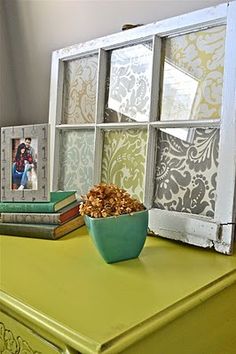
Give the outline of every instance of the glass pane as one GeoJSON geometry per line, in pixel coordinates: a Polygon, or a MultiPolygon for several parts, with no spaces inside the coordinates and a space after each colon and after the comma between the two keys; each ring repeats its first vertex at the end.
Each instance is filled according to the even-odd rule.
{"type": "Polygon", "coordinates": [[[163,209],[204,215],[210,217],[214,216],[218,159],[219,130],[210,128],[204,129],[177,129],[173,135],[173,129],[167,129],[158,131],[157,155],[155,185],[154,206],[163,209]],[[182,137],[182,139],[176,138],[176,136],[182,137]]]}
{"type": "Polygon", "coordinates": [[[125,189],[133,196],[143,201],[144,195],[144,178],[146,154],[147,134],[146,130],[129,129],[131,130],[108,131],[104,132],[104,141],[102,161],[102,181],[104,182],[116,184],[125,189]]]}
{"type": "Polygon", "coordinates": [[[161,120],[179,120],[202,119],[211,119],[220,118],[221,114],[222,89],[223,79],[224,55],[225,33],[225,26],[220,26],[172,38],[165,39],[165,46],[163,86],[161,113],[161,120]]]}
{"type": "Polygon", "coordinates": [[[60,140],[59,167],[59,179],[58,188],[62,190],[77,190],[78,198],[82,195],[87,193],[89,189],[92,185],[93,168],[94,156],[94,131],[86,130],[69,130],[61,133],[60,140]]]}
{"type": "Polygon", "coordinates": [[[63,103],[63,111],[62,122],[65,124],[78,124],[91,123],[95,122],[96,96],[97,78],[98,56],[96,55],[65,62],[64,71],[63,103]]]}
{"type": "Polygon", "coordinates": [[[152,42],[148,42],[141,44],[135,45],[111,51],[110,56],[110,67],[107,80],[107,92],[105,112],[105,122],[140,122],[149,120],[150,102],[151,71],[152,67],[152,42]]]}

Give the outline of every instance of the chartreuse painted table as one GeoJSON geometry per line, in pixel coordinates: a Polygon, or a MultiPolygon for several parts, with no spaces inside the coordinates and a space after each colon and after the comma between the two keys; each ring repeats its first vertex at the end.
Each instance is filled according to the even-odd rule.
{"type": "Polygon", "coordinates": [[[139,258],[110,265],[105,263],[100,257],[84,227],[57,241],[52,241],[4,236],[1,237],[1,284],[0,353],[29,354],[84,353],[181,354],[236,354],[236,256],[223,256],[212,251],[192,247],[162,239],[149,237],[139,258]]]}

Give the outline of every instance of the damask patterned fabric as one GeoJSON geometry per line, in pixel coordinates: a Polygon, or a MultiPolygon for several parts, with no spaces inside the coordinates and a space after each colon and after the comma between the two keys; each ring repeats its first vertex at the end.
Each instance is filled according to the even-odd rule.
{"type": "Polygon", "coordinates": [[[86,194],[93,184],[92,181],[93,172],[94,154],[94,131],[86,130],[74,130],[70,131],[63,131],[60,141],[60,148],[59,175],[59,179],[58,188],[62,190],[76,190],[79,198],[82,194],[86,194]]]}
{"type": "Polygon", "coordinates": [[[146,154],[147,132],[146,130],[129,129],[131,130],[107,131],[104,132],[104,142],[102,162],[102,182],[114,183],[125,189],[133,196],[143,201],[144,195],[144,178],[146,154]]]}
{"type": "Polygon", "coordinates": [[[97,77],[98,56],[95,55],[75,60],[71,60],[65,63],[64,71],[63,104],[63,124],[76,124],[91,123],[95,122],[96,93],[97,77]]]}
{"type": "MultiPolygon", "coordinates": [[[[221,108],[224,56],[225,25],[174,37],[163,39],[164,51],[164,71],[160,120],[197,119],[213,119],[220,118],[221,108]]],[[[163,129],[158,132],[157,152],[155,183],[154,207],[169,210],[180,211],[214,217],[217,172],[219,132],[217,129],[173,129],[163,129]]],[[[145,122],[149,121],[151,87],[152,53],[152,42],[148,42],[111,50],[107,71],[107,81],[104,122],[108,123],[113,122],[145,122]]],[[[104,136],[102,162],[102,181],[115,183],[128,190],[130,194],[144,201],[144,182],[147,140],[147,131],[143,129],[104,130],[104,136]]],[[[92,55],[87,57],[69,61],[65,65],[63,100],[63,123],[72,124],[94,123],[95,119],[98,55],[92,55]]],[[[86,193],[92,184],[94,137],[94,131],[64,131],[61,138],[61,153],[59,189],[77,189],[79,195],[86,193]]]]}
{"type": "Polygon", "coordinates": [[[130,46],[124,48],[113,50],[110,55],[110,67],[107,79],[107,93],[105,115],[105,122],[117,122],[148,121],[149,117],[150,105],[151,70],[152,66],[152,45],[151,41],[146,43],[130,46]]]}
{"type": "Polygon", "coordinates": [[[194,129],[193,141],[190,143],[179,139],[162,131],[158,131],[157,157],[156,168],[154,206],[163,209],[204,215],[210,217],[214,217],[217,175],[218,157],[219,129],[194,129]]]}
{"type": "Polygon", "coordinates": [[[171,38],[165,39],[165,58],[162,101],[161,116],[161,120],[173,119],[209,119],[220,118],[221,112],[224,60],[225,34],[225,26],[219,26],[171,38]]]}

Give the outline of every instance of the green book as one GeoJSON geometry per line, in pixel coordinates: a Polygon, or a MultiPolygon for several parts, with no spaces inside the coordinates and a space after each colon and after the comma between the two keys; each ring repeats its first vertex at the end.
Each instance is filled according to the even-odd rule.
{"type": "Polygon", "coordinates": [[[20,213],[24,212],[47,213],[55,212],[70,204],[76,200],[76,191],[61,191],[57,192],[50,192],[50,202],[0,202],[0,213],[4,212],[15,213],[19,212],[20,213]]]}
{"type": "Polygon", "coordinates": [[[5,234],[6,235],[22,237],[36,238],[45,239],[50,239],[52,240],[57,239],[71,232],[84,225],[84,220],[83,216],[79,215],[76,217],[61,225],[31,224],[26,224],[4,223],[0,223],[0,234],[3,238],[5,234]]]}

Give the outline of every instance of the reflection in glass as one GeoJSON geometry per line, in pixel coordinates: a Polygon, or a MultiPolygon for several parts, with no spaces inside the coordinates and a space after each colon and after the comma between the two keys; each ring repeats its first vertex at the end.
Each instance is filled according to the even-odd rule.
{"type": "Polygon", "coordinates": [[[130,130],[104,131],[104,141],[102,161],[102,181],[104,182],[116,184],[125,189],[133,196],[143,201],[144,195],[144,178],[146,155],[147,134],[147,130],[128,129],[130,130]]]}
{"type": "Polygon", "coordinates": [[[63,107],[62,122],[65,124],[78,124],[91,123],[95,122],[96,97],[97,77],[98,56],[96,55],[86,57],[68,61],[64,65],[64,75],[63,98],[63,107]]]}
{"type": "Polygon", "coordinates": [[[225,32],[225,26],[219,26],[204,30],[166,39],[165,42],[164,67],[162,97],[161,114],[161,120],[178,120],[201,119],[215,119],[220,118],[221,114],[222,89],[223,81],[224,54],[225,32]]]}
{"type": "Polygon", "coordinates": [[[110,52],[110,65],[109,72],[107,76],[107,86],[105,116],[105,122],[140,122],[149,120],[150,102],[151,71],[152,69],[152,42],[149,42],[141,44],[135,45],[114,50],[110,52]]]}
{"type": "Polygon", "coordinates": [[[175,137],[182,134],[177,132],[174,137],[172,134],[173,129],[167,129],[165,131],[158,131],[155,185],[154,206],[163,209],[181,212],[204,215],[210,217],[214,217],[218,160],[219,130],[210,128],[202,129],[199,128],[195,129],[191,129],[192,133],[192,139],[190,143],[175,137]]]}
{"type": "Polygon", "coordinates": [[[58,189],[63,190],[76,190],[78,197],[86,193],[92,185],[93,168],[94,156],[94,131],[88,130],[69,130],[61,132],[60,141],[60,150],[59,157],[60,155],[59,168],[59,174],[58,189]]]}
{"type": "Polygon", "coordinates": [[[195,132],[195,128],[160,128],[161,131],[168,133],[168,134],[173,136],[179,139],[188,143],[192,143],[193,141],[195,132]]]}
{"type": "Polygon", "coordinates": [[[183,71],[171,63],[166,60],[164,68],[165,68],[164,74],[165,76],[163,90],[162,112],[161,117],[162,120],[167,120],[171,118],[169,117],[174,117],[175,120],[191,119],[192,109],[198,85],[198,80],[183,71]]]}

